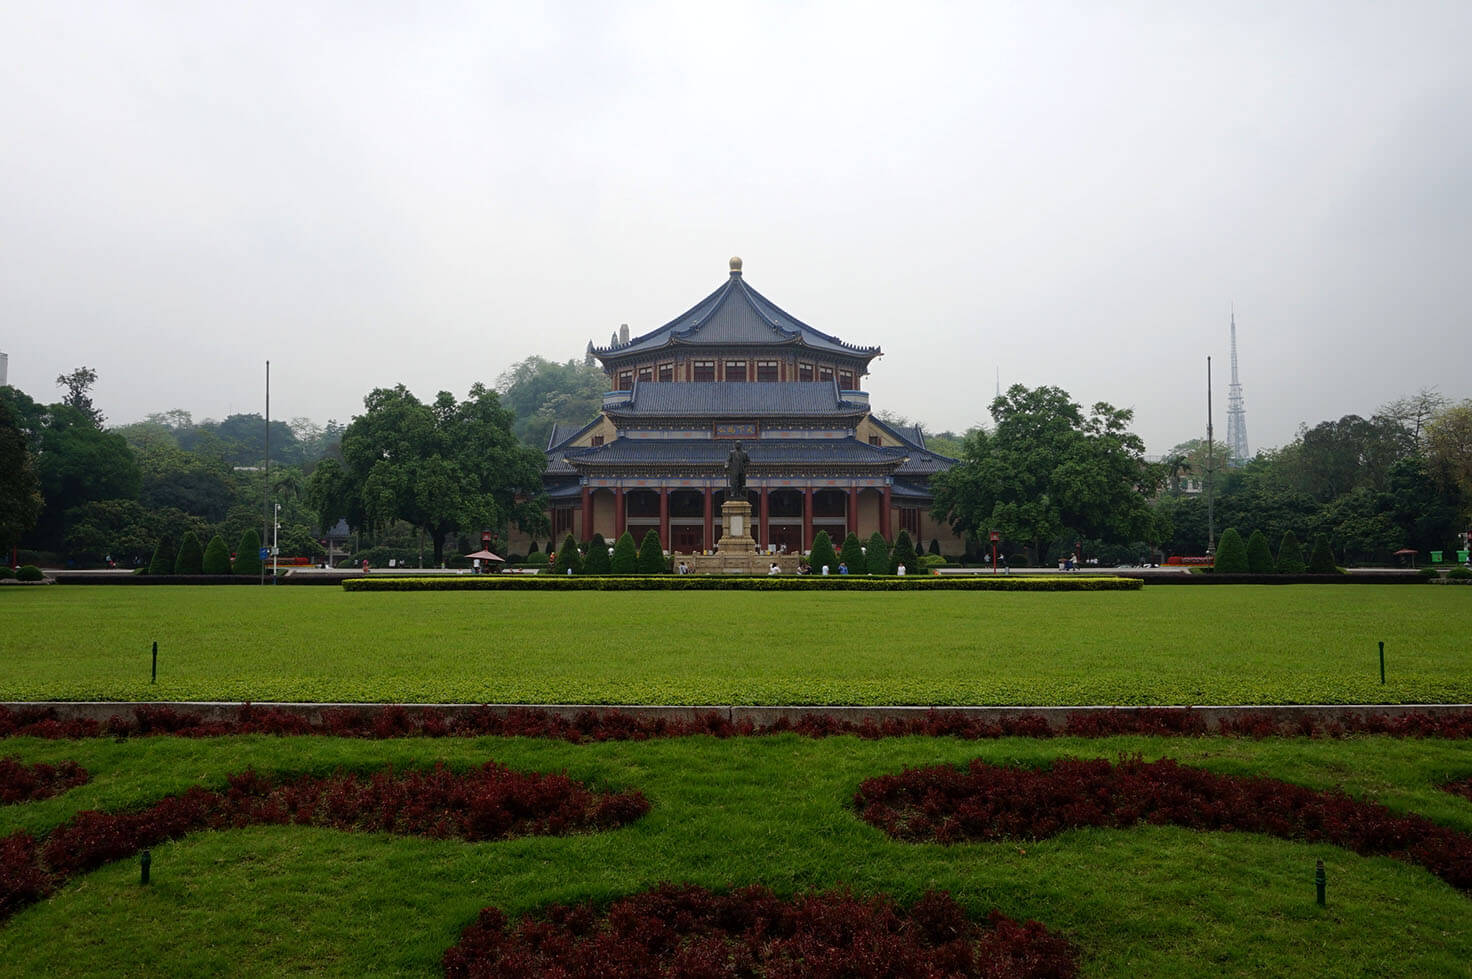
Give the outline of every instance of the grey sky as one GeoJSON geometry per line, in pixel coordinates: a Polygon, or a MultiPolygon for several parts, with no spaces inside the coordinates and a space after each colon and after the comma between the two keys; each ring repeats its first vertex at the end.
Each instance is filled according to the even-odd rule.
{"type": "Polygon", "coordinates": [[[55,375],[85,363],[101,372],[95,400],[115,423],[178,406],[202,417],[261,410],[262,361],[272,359],[272,416],[348,419],[371,387],[403,382],[422,396],[465,389],[533,353],[564,361],[628,322],[635,335],[664,323],[723,282],[729,255],[744,257],[747,282],[814,327],[885,350],[868,383],[874,403],[944,430],[983,421],[995,381],[1061,385],[1078,399],[1135,407],[1137,429],[1155,453],[1203,432],[1205,356],[1216,357],[1218,434],[1225,435],[1229,304],[1235,301],[1252,449],[1288,442],[1299,424],[1361,412],[1430,384],[1457,398],[1471,396],[1472,338],[1464,305],[1472,243],[1472,3],[894,3],[404,4],[10,3],[0,9],[0,332],[13,384],[50,400],[55,375]]]}

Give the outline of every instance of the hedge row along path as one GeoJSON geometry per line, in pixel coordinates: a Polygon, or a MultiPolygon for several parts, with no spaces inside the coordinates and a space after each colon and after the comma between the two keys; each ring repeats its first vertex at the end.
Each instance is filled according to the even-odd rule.
{"type": "Polygon", "coordinates": [[[885,896],[859,897],[845,891],[810,893],[784,901],[762,886],[750,886],[722,896],[701,887],[666,885],[618,900],[601,912],[591,904],[553,905],[512,925],[497,908],[486,908],[443,958],[446,976],[527,979],[549,975],[611,979],[654,977],[761,977],[780,979],[874,976],[994,977],[998,979],[1063,979],[1076,975],[1078,952],[1071,944],[1032,921],[1021,924],[993,910],[984,924],[974,923],[948,894],[929,891],[908,911],[885,896]]]}
{"type": "Polygon", "coordinates": [[[42,763],[27,764],[14,757],[0,757],[0,805],[7,805],[50,798],[89,781],[89,773],[75,762],[66,761],[54,766],[42,763]]]}
{"type": "Polygon", "coordinates": [[[73,877],[196,831],[244,827],[256,824],[318,826],[343,830],[483,841],[531,835],[559,835],[616,828],[642,817],[650,807],[641,792],[597,793],[563,775],[516,772],[490,761],[482,766],[460,774],[438,765],[431,771],[381,772],[371,775],[340,773],[324,778],[305,776],[278,782],[249,770],[229,777],[225,792],[194,787],[135,812],[82,811],[41,838],[20,830],[0,840],[0,920],[50,894],[73,877]]]}
{"type": "Polygon", "coordinates": [[[799,576],[795,577],[666,575],[662,576],[542,576],[392,577],[370,576],[343,579],[342,586],[346,592],[513,591],[729,591],[792,592],[850,591],[867,592],[920,591],[1082,592],[1137,591],[1143,587],[1143,579],[1106,576],[934,576],[870,577],[859,575],[799,576]]]}
{"type": "Polygon", "coordinates": [[[1137,758],[1113,764],[1103,760],[1060,759],[1041,770],[994,765],[975,759],[963,770],[948,766],[935,766],[865,780],[853,799],[860,816],[898,840],[949,843],[968,841],[1037,840],[1082,827],[1128,828],[1143,823],[1180,826],[1191,830],[1252,832],[1298,841],[1330,843],[1363,855],[1386,855],[1422,866],[1462,891],[1472,890],[1472,837],[1416,815],[1405,815],[1334,792],[1316,791],[1271,778],[1228,776],[1181,765],[1169,758],[1147,763],[1137,758]]]}
{"type": "Polygon", "coordinates": [[[311,735],[358,738],[520,736],[584,742],[706,735],[723,738],[792,732],[813,737],[852,735],[867,739],[916,735],[982,739],[1006,737],[1105,737],[1126,734],[1175,736],[1338,737],[1361,734],[1456,739],[1472,738],[1472,705],[1339,705],[1146,708],[882,708],[736,707],[702,708],[643,706],[612,708],[583,705],[524,707],[509,705],[449,705],[51,702],[0,704],[0,737],[29,736],[52,739],[168,735],[206,738],[244,734],[311,735]]]}

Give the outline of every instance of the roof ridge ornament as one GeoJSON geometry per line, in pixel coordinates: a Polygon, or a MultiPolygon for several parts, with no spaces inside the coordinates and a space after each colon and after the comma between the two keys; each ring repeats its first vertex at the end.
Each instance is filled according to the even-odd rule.
{"type": "Polygon", "coordinates": [[[732,256],[729,261],[729,267],[731,276],[736,277],[741,277],[743,265],[742,259],[738,256],[732,256]]]}

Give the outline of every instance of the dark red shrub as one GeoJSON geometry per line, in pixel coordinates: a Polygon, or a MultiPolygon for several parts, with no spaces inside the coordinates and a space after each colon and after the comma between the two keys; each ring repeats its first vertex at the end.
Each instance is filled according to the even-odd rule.
{"type": "Polygon", "coordinates": [[[620,899],[601,913],[589,905],[552,905],[513,924],[496,908],[486,908],[442,960],[447,976],[537,977],[547,975],[575,977],[804,977],[897,976],[1066,977],[1077,974],[1077,953],[1072,945],[1035,922],[1020,924],[993,911],[985,923],[973,922],[947,893],[930,892],[907,912],[885,897],[857,897],[845,891],[807,894],[784,900],[758,885],[722,895],[697,887],[662,884],[653,890],[620,899]]]}
{"type": "Polygon", "coordinates": [[[90,776],[86,770],[73,761],[65,761],[55,766],[42,763],[26,764],[13,757],[0,757],[0,805],[39,800],[51,797],[87,782],[90,776]]]}
{"type": "Polygon", "coordinates": [[[70,877],[199,830],[292,823],[366,832],[383,832],[480,841],[528,835],[553,835],[615,828],[642,817],[650,806],[641,792],[595,793],[563,774],[520,773],[492,762],[460,774],[440,766],[428,771],[388,771],[367,775],[340,773],[327,777],[302,777],[280,782],[251,771],[231,776],[223,792],[194,787],[179,795],[166,797],[146,809],[129,812],[83,811],[50,832],[41,845],[28,834],[18,833],[0,843],[0,917],[39,898],[70,877]]]}
{"type": "Polygon", "coordinates": [[[1143,822],[1181,826],[1190,829],[1256,832],[1287,839],[1331,843],[1361,854],[1384,854],[1422,865],[1459,889],[1472,889],[1472,836],[1438,825],[1420,816],[1398,814],[1380,805],[1358,801],[1340,793],[1317,791],[1273,779],[1222,775],[1164,760],[1148,763],[1136,758],[1113,765],[1103,760],[1060,759],[1045,769],[1005,767],[974,760],[965,769],[937,766],[869,779],[862,783],[853,801],[862,818],[898,839],[950,843],[966,840],[1038,839],[1083,826],[1126,828],[1143,822]]]}
{"type": "Polygon", "coordinates": [[[1447,783],[1443,786],[1444,790],[1472,801],[1472,776],[1447,783]]]}

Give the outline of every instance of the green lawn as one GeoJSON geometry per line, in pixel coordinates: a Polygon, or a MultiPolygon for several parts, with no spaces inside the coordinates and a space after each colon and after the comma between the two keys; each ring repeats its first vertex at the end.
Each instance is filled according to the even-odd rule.
{"type": "Polygon", "coordinates": [[[642,789],[653,805],[645,819],[610,834],[473,844],[280,826],[200,833],[153,850],[153,885],[140,888],[136,859],[105,866],[0,925],[0,975],[172,974],[434,974],[441,954],[486,904],[517,914],[551,901],[608,900],[670,879],[718,888],[761,882],[782,893],[844,884],[911,902],[928,888],[943,888],[978,915],[993,906],[1016,918],[1036,918],[1081,946],[1091,976],[1315,975],[1463,976],[1472,955],[1472,900],[1421,868],[1383,857],[1366,858],[1335,848],[1233,833],[1196,833],[1168,827],[1075,831],[1041,842],[941,845],[896,843],[855,817],[848,805],[860,780],[904,767],[982,757],[1001,763],[1035,763],[1058,755],[1171,757],[1228,774],[1265,774],[1317,788],[1342,787],[1352,794],[1472,832],[1472,804],[1435,788],[1453,776],[1472,774],[1472,748],[1465,742],[1363,738],[1348,741],[1120,738],[1100,740],[807,739],[785,735],[717,741],[705,737],[581,745],[525,739],[363,740],[251,737],[199,741],[170,738],[52,742],[21,738],[0,742],[0,752],[32,762],[74,759],[93,772],[93,782],[52,800],[0,808],[0,836],[19,828],[41,833],[81,809],[135,807],[198,783],[218,788],[226,774],[250,766],[281,774],[394,765],[467,767],[492,758],[520,769],[561,770],[600,787],[642,789]],[[1328,907],[1315,907],[1312,875],[1318,857],[1328,867],[1328,907]]]}
{"type": "Polygon", "coordinates": [[[1131,593],[529,593],[452,592],[348,594],[330,587],[0,587],[0,700],[68,699],[715,704],[1134,704],[1472,701],[1467,625],[1472,621],[1472,589],[1425,586],[1150,587],[1131,593]],[[1387,642],[1388,683],[1379,685],[1376,641],[1387,642]],[[159,682],[148,684],[149,647],[160,641],[159,682]]]}

